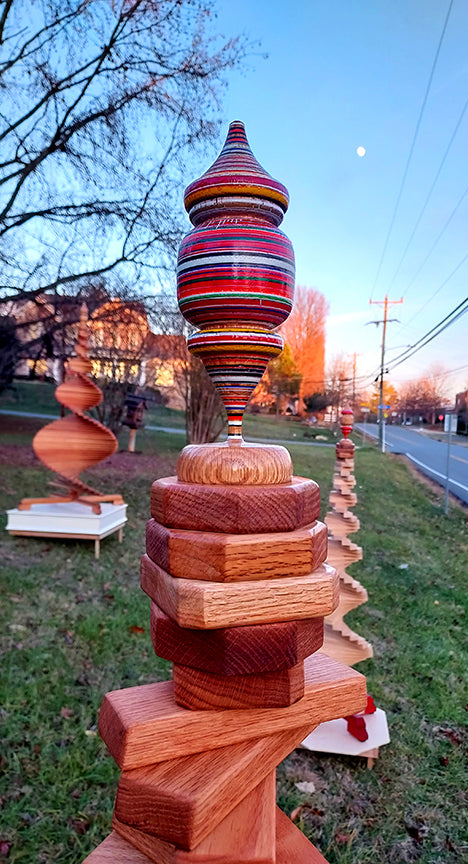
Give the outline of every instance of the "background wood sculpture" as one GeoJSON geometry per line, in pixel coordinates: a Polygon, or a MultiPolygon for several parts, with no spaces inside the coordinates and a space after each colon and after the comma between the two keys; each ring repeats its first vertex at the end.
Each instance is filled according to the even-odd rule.
{"type": "MultiPolygon", "coordinates": [[[[343,622],[343,618],[349,611],[367,601],[367,592],[360,583],[345,571],[348,566],[362,558],[362,549],[348,539],[348,535],[359,529],[359,521],[350,509],[356,502],[356,496],[352,491],[355,485],[354,470],[354,446],[348,437],[353,427],[353,412],[349,409],[344,409],[339,420],[344,438],[336,444],[336,458],[332,490],[330,494],[331,511],[326,515],[326,522],[329,532],[327,563],[336,568],[339,578],[339,602],[334,611],[325,617],[323,653],[350,666],[373,655],[372,646],[343,622]]],[[[368,767],[372,767],[374,759],[378,757],[379,747],[389,742],[388,728],[385,713],[377,708],[369,695],[363,712],[346,715],[341,719],[322,723],[303,741],[303,746],[313,751],[349,754],[367,758],[368,767]]]]}
{"type": "Polygon", "coordinates": [[[335,567],[339,573],[340,585],[339,604],[332,614],[325,618],[323,651],[330,656],[350,665],[371,657],[373,653],[372,646],[361,636],[357,634],[343,621],[343,617],[351,610],[366,602],[368,598],[367,592],[360,583],[346,572],[346,568],[353,563],[362,559],[362,549],[349,539],[349,534],[359,531],[359,520],[351,511],[357,500],[356,495],[352,491],[356,483],[354,475],[354,445],[349,439],[353,424],[353,412],[349,409],[344,409],[340,417],[340,425],[344,438],[336,444],[336,457],[332,488],[329,499],[331,508],[325,519],[329,531],[328,552],[327,562],[335,567]]]}
{"type": "Polygon", "coordinates": [[[87,326],[87,310],[84,304],[81,313],[75,355],[67,363],[65,381],[56,388],[55,396],[59,403],[73,412],[43,427],[33,439],[33,448],[37,456],[46,466],[59,475],[60,485],[67,489],[64,494],[37,499],[23,499],[18,508],[22,510],[29,509],[32,504],[47,503],[63,503],[77,501],[90,506],[94,512],[100,513],[100,502],[123,504],[122,496],[114,494],[103,495],[79,479],[80,472],[99,463],[114,453],[117,448],[117,439],[105,426],[83,413],[102,402],[102,393],[89,376],[93,367],[88,355],[87,326]]]}
{"type": "Polygon", "coordinates": [[[202,358],[225,402],[229,420],[229,439],[223,444],[191,446],[181,451],[176,476],[153,483],[145,554],[141,564],[141,586],[151,600],[151,635],[156,654],[173,662],[173,680],[111,692],[104,697],[98,730],[122,772],[116,798],[112,832],[86,860],[87,864],[114,862],[125,864],[274,864],[326,864],[325,860],[275,804],[275,767],[319,722],[363,709],[366,703],[365,678],[355,671],[318,652],[323,640],[323,620],[338,604],[338,576],[326,563],[326,529],[319,521],[319,488],[313,480],[293,477],[290,456],[284,448],[247,445],[242,438],[242,411],[269,359],[281,351],[282,338],[272,331],[287,315],[292,303],[294,266],[291,244],[278,228],[288,203],[287,191],[261,168],[251,152],[241,122],[232,123],[223,151],[210,170],[187,189],[185,203],[195,227],[183,241],[179,257],[179,300],[183,313],[202,330],[189,340],[189,349],[202,358]]]}

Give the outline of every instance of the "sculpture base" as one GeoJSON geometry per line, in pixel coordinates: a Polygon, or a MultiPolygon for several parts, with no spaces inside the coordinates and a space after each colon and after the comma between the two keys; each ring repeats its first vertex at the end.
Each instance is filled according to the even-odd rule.
{"type": "Polygon", "coordinates": [[[127,504],[116,505],[108,503],[100,504],[101,514],[93,513],[88,506],[74,502],[70,503],[33,504],[26,510],[14,509],[7,511],[8,519],[6,529],[10,534],[18,536],[45,537],[68,539],[76,539],[95,540],[95,557],[99,559],[100,549],[100,542],[103,538],[119,531],[119,542],[122,542],[123,527],[127,520],[126,515],[127,504]]]}
{"type": "Polygon", "coordinates": [[[188,445],[182,450],[177,463],[177,476],[179,481],[209,485],[274,485],[291,482],[293,470],[290,454],[285,447],[278,445],[267,445],[247,443],[240,439],[229,439],[223,443],[192,445],[188,445]]]}
{"type": "MultiPolygon", "coordinates": [[[[279,808],[276,808],[276,864],[291,864],[294,860],[301,864],[327,864],[326,860],[304,835],[279,808]]],[[[149,858],[113,831],[85,860],[82,864],[152,864],[153,859],[149,858]]],[[[164,856],[160,858],[161,864],[167,864],[168,858],[164,856]]],[[[186,853],[186,861],[190,862],[190,853],[186,853]]]]}
{"type": "Polygon", "coordinates": [[[358,740],[347,731],[347,722],[344,718],[332,720],[322,723],[313,730],[302,743],[302,747],[311,751],[344,755],[369,757],[369,751],[377,750],[390,742],[388,726],[385,712],[381,709],[377,708],[374,714],[365,715],[365,721],[369,739],[363,742],[358,740]]]}

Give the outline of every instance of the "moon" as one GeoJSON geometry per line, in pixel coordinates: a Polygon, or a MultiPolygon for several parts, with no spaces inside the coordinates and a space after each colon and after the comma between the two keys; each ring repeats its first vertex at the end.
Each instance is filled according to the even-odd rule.
{"type": "Polygon", "coordinates": [[[356,151],[358,156],[361,157],[363,157],[366,153],[366,149],[362,146],[358,146],[356,151]]]}

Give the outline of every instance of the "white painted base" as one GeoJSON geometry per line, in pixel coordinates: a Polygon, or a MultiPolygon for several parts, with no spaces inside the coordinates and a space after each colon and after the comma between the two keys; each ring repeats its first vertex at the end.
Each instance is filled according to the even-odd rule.
{"type": "Polygon", "coordinates": [[[321,724],[311,733],[307,737],[300,746],[312,751],[357,756],[366,755],[368,751],[373,750],[389,743],[390,739],[386,715],[382,709],[377,708],[374,714],[364,715],[368,735],[368,739],[363,742],[359,741],[347,731],[347,721],[343,719],[338,719],[325,722],[321,724]]]}
{"type": "Polygon", "coordinates": [[[127,504],[121,504],[117,505],[105,502],[100,504],[101,510],[100,514],[93,513],[91,507],[77,502],[55,503],[34,504],[27,510],[14,509],[7,511],[8,519],[6,528],[12,535],[80,539],[90,539],[95,541],[95,554],[99,558],[100,540],[119,530],[119,541],[122,541],[122,529],[127,520],[126,515],[127,504]]]}

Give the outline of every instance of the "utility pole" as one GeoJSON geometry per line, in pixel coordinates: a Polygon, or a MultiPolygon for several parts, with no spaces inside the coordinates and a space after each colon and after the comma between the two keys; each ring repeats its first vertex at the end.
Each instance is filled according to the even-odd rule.
{"type": "Polygon", "coordinates": [[[383,320],[372,322],[377,325],[383,323],[383,331],[381,351],[381,359],[379,381],[379,404],[378,408],[379,430],[379,444],[382,452],[385,452],[384,421],[384,409],[383,404],[384,386],[385,347],[387,323],[398,319],[388,319],[388,306],[403,303],[403,298],[397,301],[389,301],[386,294],[384,301],[376,301],[370,300],[369,303],[371,304],[384,306],[384,316],[383,320]]]}

